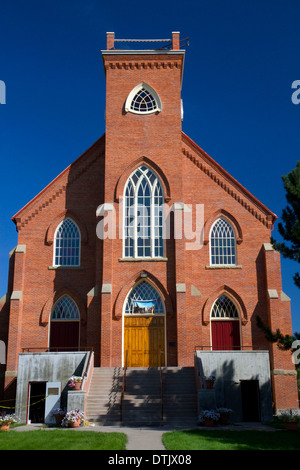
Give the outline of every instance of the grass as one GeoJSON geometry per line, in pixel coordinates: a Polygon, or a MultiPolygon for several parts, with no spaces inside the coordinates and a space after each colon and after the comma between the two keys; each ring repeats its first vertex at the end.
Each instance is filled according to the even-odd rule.
{"type": "Polygon", "coordinates": [[[300,431],[250,431],[212,430],[197,430],[174,431],[163,434],[163,442],[167,450],[300,450],[300,431]]]}
{"type": "Polygon", "coordinates": [[[127,436],[122,433],[107,433],[90,431],[64,430],[51,429],[47,430],[42,429],[33,431],[17,431],[11,430],[7,432],[0,432],[0,450],[126,450],[127,436]]]}

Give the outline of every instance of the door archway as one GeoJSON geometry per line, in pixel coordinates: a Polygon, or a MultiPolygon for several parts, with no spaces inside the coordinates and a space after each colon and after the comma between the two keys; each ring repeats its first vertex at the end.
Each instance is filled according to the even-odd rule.
{"type": "Polygon", "coordinates": [[[50,350],[62,351],[75,350],[79,348],[79,337],[80,315],[78,307],[71,297],[65,295],[58,300],[54,306],[51,313],[50,332],[50,350]]]}
{"type": "Polygon", "coordinates": [[[162,297],[152,284],[147,281],[142,280],[133,287],[128,294],[125,300],[123,310],[123,349],[124,365],[127,356],[127,367],[157,367],[160,365],[164,366],[166,362],[165,357],[166,352],[165,341],[165,306],[162,297]]]}
{"type": "Polygon", "coordinates": [[[241,345],[240,334],[240,316],[236,305],[230,297],[224,294],[223,294],[217,298],[213,305],[211,312],[211,340],[212,350],[240,350],[241,345]]]}

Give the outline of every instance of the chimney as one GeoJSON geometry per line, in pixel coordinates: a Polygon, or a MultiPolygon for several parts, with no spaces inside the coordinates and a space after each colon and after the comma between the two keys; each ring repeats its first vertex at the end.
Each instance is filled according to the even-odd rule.
{"type": "Polygon", "coordinates": [[[180,32],[172,32],[172,49],[179,50],[180,48],[180,32]]]}
{"type": "Polygon", "coordinates": [[[107,50],[112,49],[114,49],[114,47],[115,33],[113,32],[109,32],[105,33],[107,34],[107,50]]]}

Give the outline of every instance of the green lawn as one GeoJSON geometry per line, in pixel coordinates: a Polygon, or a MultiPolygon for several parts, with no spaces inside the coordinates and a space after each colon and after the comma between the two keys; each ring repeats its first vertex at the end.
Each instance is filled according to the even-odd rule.
{"type": "Polygon", "coordinates": [[[122,433],[106,433],[90,431],[62,430],[50,429],[52,430],[18,431],[11,430],[7,432],[0,432],[0,450],[126,450],[127,436],[122,433]]]}
{"type": "Polygon", "coordinates": [[[163,434],[163,442],[167,450],[300,450],[300,431],[247,431],[213,430],[202,430],[175,431],[169,432],[163,434]]]}

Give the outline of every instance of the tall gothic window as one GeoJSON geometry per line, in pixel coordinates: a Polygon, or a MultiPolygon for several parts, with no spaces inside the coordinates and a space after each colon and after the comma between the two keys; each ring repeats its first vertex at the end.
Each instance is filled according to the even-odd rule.
{"type": "Polygon", "coordinates": [[[124,192],[124,256],[129,258],[160,257],[164,257],[164,241],[163,232],[164,228],[163,221],[163,204],[164,200],[163,193],[163,189],[160,181],[156,174],[144,164],[134,171],[127,181],[124,192]]]}
{"type": "Polygon", "coordinates": [[[56,230],[55,236],[54,251],[54,266],[79,266],[80,262],[80,232],[78,227],[72,219],[66,217],[59,225],[56,230]]]}
{"type": "Polygon", "coordinates": [[[235,234],[233,228],[229,222],[225,218],[221,217],[216,221],[212,227],[210,235],[210,255],[211,265],[236,265],[236,243],[235,234]]]}

